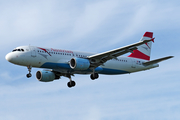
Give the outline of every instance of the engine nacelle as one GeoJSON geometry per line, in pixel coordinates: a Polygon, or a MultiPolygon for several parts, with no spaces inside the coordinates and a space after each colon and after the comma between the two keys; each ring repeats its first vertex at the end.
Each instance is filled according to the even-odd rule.
{"type": "Polygon", "coordinates": [[[72,58],[70,61],[70,67],[75,70],[86,70],[90,67],[90,63],[88,59],[80,58],[72,58]]]}
{"type": "Polygon", "coordinates": [[[56,79],[59,79],[61,77],[54,75],[56,74],[50,71],[37,71],[36,74],[37,81],[38,80],[42,82],[50,82],[56,79]]]}

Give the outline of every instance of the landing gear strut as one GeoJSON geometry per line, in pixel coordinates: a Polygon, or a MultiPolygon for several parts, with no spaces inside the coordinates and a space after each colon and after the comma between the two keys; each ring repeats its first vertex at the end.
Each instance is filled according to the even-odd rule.
{"type": "Polygon", "coordinates": [[[75,86],[76,85],[75,81],[72,81],[71,76],[70,74],[69,76],[67,76],[70,80],[67,84],[68,87],[70,88],[75,86]]]}
{"type": "Polygon", "coordinates": [[[29,73],[25,76],[28,78],[30,78],[32,76],[31,72],[32,66],[27,66],[29,73]]]}

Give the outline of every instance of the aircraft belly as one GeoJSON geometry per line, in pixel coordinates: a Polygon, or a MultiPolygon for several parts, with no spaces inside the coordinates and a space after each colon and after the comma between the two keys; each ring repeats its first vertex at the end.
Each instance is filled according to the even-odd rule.
{"type": "MultiPolygon", "coordinates": [[[[116,61],[108,61],[108,62],[103,65],[105,66],[100,66],[95,69],[95,73],[96,72],[100,74],[109,74],[113,75],[120,74],[125,74],[133,72],[135,72],[148,69],[152,68],[153,67],[149,67],[139,66],[139,65],[135,68],[131,68],[131,63],[124,63],[126,64],[116,61]]],[[[47,68],[56,70],[60,72],[66,73],[69,72],[67,73],[78,74],[91,74],[92,72],[92,70],[91,69],[83,70],[74,70],[70,67],[68,63],[57,63],[47,62],[45,63],[41,66],[39,67],[43,68],[47,68]]]]}
{"type": "Polygon", "coordinates": [[[104,66],[100,66],[104,69],[99,73],[102,74],[123,74],[130,73],[129,71],[128,64],[126,62],[122,62],[111,60],[113,61],[109,61],[104,64],[104,66]]]}
{"type": "Polygon", "coordinates": [[[57,69],[59,68],[62,69],[71,69],[69,65],[70,64],[62,63],[57,63],[48,62],[44,63],[41,67],[42,68],[57,69]]]}

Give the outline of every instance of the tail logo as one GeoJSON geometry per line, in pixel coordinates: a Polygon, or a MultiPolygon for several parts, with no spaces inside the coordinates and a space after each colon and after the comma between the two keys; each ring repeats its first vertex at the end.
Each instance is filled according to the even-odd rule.
{"type": "Polygon", "coordinates": [[[145,43],[149,49],[150,49],[149,44],[147,43],[145,43]]]}

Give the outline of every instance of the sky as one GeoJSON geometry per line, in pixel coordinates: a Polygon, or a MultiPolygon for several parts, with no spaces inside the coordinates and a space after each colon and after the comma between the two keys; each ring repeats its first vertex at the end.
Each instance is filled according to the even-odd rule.
{"type": "Polygon", "coordinates": [[[180,79],[179,75],[180,69],[180,57],[179,53],[180,35],[180,17],[179,13],[180,9],[180,2],[177,0],[128,0],[124,1],[120,0],[81,0],[77,1],[73,0],[33,0],[29,1],[19,0],[8,0],[4,1],[0,0],[0,5],[0,64],[0,119],[5,120],[19,120],[23,119],[30,120],[47,120],[51,119],[70,120],[146,120],[180,120],[180,79]],[[145,71],[130,74],[110,76],[111,75],[100,75],[99,79],[92,81],[88,75],[76,75],[72,78],[76,82],[76,86],[72,88],[67,87],[68,78],[63,77],[56,81],[45,83],[36,80],[35,73],[41,68],[33,68],[32,71],[33,76],[27,80],[26,75],[28,71],[26,67],[19,66],[12,64],[5,60],[5,55],[10,52],[16,47],[24,45],[32,45],[42,47],[92,52],[97,53],[103,52],[134,43],[138,42],[146,31],[154,32],[155,41],[152,47],[151,56],[151,60],[171,55],[176,57],[160,63],[160,67],[145,71]]]}

